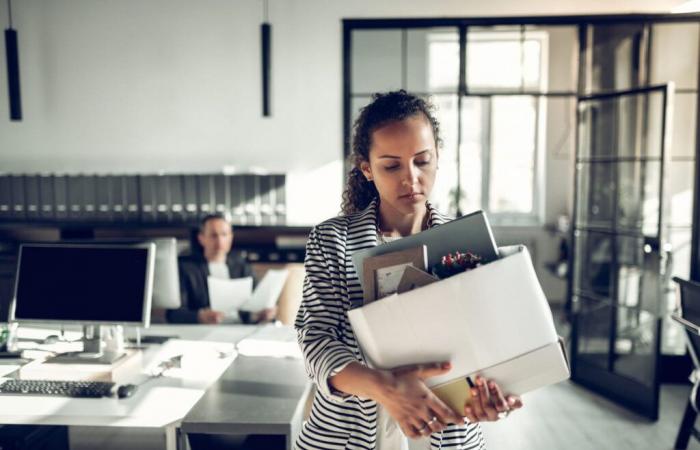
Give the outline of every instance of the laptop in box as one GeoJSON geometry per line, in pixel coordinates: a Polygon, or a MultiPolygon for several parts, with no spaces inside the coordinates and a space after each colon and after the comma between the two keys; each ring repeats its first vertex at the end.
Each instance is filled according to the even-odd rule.
{"type": "Polygon", "coordinates": [[[469,251],[481,257],[484,264],[499,259],[498,249],[488,220],[484,211],[479,210],[441,225],[436,226],[417,234],[374,247],[358,251],[352,256],[355,269],[361,284],[364,289],[363,262],[366,258],[404,250],[422,245],[427,245],[428,261],[428,268],[441,261],[442,256],[458,251],[462,252],[469,251]]]}

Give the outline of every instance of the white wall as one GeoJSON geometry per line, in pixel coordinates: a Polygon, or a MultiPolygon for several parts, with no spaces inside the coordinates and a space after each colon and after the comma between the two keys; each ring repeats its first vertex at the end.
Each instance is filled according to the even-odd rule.
{"type": "MultiPolygon", "coordinates": [[[[9,122],[4,57],[0,70],[0,171],[71,172],[217,171],[231,165],[243,170],[258,166],[273,171],[317,171],[341,158],[342,125],[341,19],[355,17],[406,17],[536,15],[606,12],[666,11],[681,1],[593,0],[585,5],[579,1],[536,0],[532,1],[496,0],[488,2],[449,0],[427,2],[420,0],[355,1],[327,0],[270,0],[270,18],[273,25],[272,118],[261,117],[259,29],[262,13],[261,0],[202,0],[197,2],[177,0],[25,0],[13,3],[14,28],[18,29],[24,121],[9,122]]],[[[319,218],[337,212],[337,205],[317,213],[319,218]]],[[[328,187],[340,195],[340,176],[328,187]]],[[[0,23],[7,24],[7,8],[0,8],[0,23]]]]}

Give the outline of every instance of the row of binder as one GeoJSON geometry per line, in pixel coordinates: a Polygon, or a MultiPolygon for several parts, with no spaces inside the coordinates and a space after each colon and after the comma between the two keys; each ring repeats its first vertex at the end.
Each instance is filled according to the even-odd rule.
{"type": "Polygon", "coordinates": [[[0,221],[97,222],[195,223],[206,215],[217,212],[230,215],[235,225],[284,225],[286,221],[285,175],[238,174],[234,175],[214,174],[168,175],[29,175],[9,174],[0,176],[0,221]]]}

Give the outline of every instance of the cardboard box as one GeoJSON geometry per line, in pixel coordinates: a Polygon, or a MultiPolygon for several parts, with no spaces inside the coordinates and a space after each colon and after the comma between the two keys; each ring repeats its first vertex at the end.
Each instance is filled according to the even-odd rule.
{"type": "MultiPolygon", "coordinates": [[[[427,383],[438,395],[452,398],[466,386],[466,378],[481,374],[498,382],[506,393],[520,395],[535,389],[567,379],[570,374],[563,346],[556,333],[550,308],[536,276],[528,250],[523,246],[500,248],[501,258],[478,268],[401,294],[396,294],[348,312],[349,318],[359,344],[372,367],[388,369],[411,364],[447,361],[452,362],[452,370],[447,374],[429,379],[427,383]]],[[[461,414],[463,407],[456,407],[464,399],[457,399],[450,404],[461,414]]]]}

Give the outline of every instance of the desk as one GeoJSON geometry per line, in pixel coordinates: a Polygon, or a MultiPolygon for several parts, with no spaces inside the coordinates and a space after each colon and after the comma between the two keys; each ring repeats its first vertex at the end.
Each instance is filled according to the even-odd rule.
{"type": "MultiPolygon", "coordinates": [[[[276,418],[272,417],[281,404],[294,403],[290,397],[295,396],[303,409],[307,390],[302,361],[296,360],[265,358],[227,357],[217,358],[203,370],[195,370],[195,376],[185,376],[179,379],[166,377],[151,380],[140,386],[135,395],[128,399],[75,399],[59,397],[21,396],[3,396],[0,412],[0,424],[24,424],[148,428],[164,429],[166,448],[175,450],[179,445],[180,426],[189,411],[201,417],[206,417],[206,403],[198,402],[234,386],[240,396],[249,400],[230,407],[238,410],[234,425],[241,434],[257,433],[264,428],[263,420],[271,420],[269,431],[277,431],[285,417],[276,418]],[[267,391],[255,391],[256,385],[245,385],[253,379],[261,380],[266,377],[269,382],[267,391]],[[304,387],[288,387],[288,378],[304,387]],[[275,379],[280,382],[280,388],[274,388],[275,379]],[[244,392],[247,387],[251,388],[250,394],[244,392]],[[260,407],[252,407],[259,401],[260,407]],[[270,409],[266,413],[259,408],[270,409]],[[256,371],[265,370],[264,374],[256,371]]],[[[154,346],[144,352],[144,367],[168,357],[167,352],[187,351],[196,353],[233,350],[234,344],[255,331],[255,326],[156,325],[150,328],[147,334],[176,335],[186,340],[172,340],[161,348],[154,346]]],[[[197,364],[196,358],[190,363],[197,364]]]]}
{"type": "Polygon", "coordinates": [[[184,418],[181,426],[182,436],[187,439],[187,433],[226,435],[261,434],[284,436],[287,450],[291,450],[294,441],[301,427],[304,407],[311,388],[311,384],[305,374],[303,360],[262,357],[253,357],[239,356],[215,383],[209,388],[204,396],[184,418]]]}

